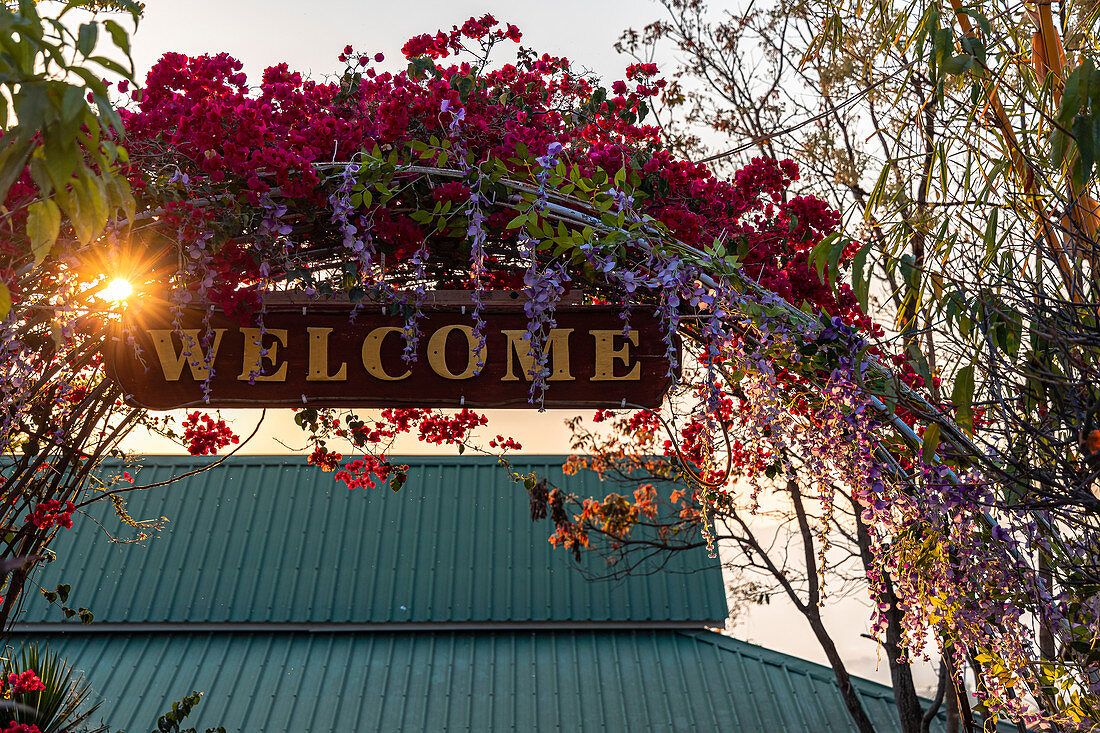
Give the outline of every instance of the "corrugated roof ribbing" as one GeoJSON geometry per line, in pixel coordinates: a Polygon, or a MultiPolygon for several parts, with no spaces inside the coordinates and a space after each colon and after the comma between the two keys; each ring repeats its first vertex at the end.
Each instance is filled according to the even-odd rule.
{"type": "MultiPolygon", "coordinates": [[[[552,548],[546,540],[553,527],[548,521],[530,522],[527,494],[491,459],[483,457],[395,457],[411,466],[409,483],[397,494],[384,488],[352,492],[300,458],[281,456],[232,457],[225,465],[171,485],[128,494],[128,510],[136,519],[166,516],[171,521],[159,535],[140,545],[114,543],[105,531],[91,531],[89,519],[77,517],[80,529],[62,533],[54,546],[60,560],[45,567],[38,581],[47,589],[64,582],[72,586],[70,605],[87,606],[100,622],[161,623],[333,623],[589,621],[618,622],[713,620],[726,617],[720,570],[703,550],[684,553],[660,573],[618,582],[582,582],[567,553],[552,548]]],[[[563,478],[560,456],[520,456],[513,462],[516,472],[534,471],[582,495],[601,495],[615,489],[589,473],[563,478]]],[[[145,456],[137,484],[155,483],[200,465],[195,459],[145,456]]],[[[40,597],[28,597],[23,624],[62,620],[40,597]]],[[[93,504],[90,517],[109,528],[120,526],[109,503],[93,504]]],[[[584,558],[588,571],[607,572],[598,557],[584,558]]]]}
{"type": "MultiPolygon", "coordinates": [[[[222,724],[230,731],[289,732],[439,730],[784,731],[854,731],[828,669],[709,632],[645,631],[478,632],[74,634],[48,637],[107,699],[97,714],[116,729],[143,730],[172,702],[195,690],[206,692],[189,724],[199,729],[222,724]]],[[[868,713],[880,731],[897,729],[890,688],[857,678],[856,685],[868,713]]]]}

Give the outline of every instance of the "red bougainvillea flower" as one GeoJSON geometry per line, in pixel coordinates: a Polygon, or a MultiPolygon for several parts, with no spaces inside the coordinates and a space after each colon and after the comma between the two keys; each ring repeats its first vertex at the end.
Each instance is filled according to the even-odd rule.
{"type": "Polygon", "coordinates": [[[7,684],[12,694],[22,694],[44,690],[45,686],[40,679],[34,670],[27,670],[20,673],[11,672],[7,675],[7,684]]]}

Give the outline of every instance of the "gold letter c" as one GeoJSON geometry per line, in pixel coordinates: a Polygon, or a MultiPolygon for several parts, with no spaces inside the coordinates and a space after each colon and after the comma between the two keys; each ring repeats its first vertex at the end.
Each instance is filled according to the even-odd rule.
{"type": "Polygon", "coordinates": [[[386,336],[390,333],[400,333],[404,330],[399,327],[389,326],[377,327],[369,333],[364,340],[362,348],[362,360],[365,368],[370,375],[385,381],[400,381],[410,376],[411,370],[407,369],[405,373],[400,376],[392,376],[386,373],[381,363],[381,348],[386,336]]]}

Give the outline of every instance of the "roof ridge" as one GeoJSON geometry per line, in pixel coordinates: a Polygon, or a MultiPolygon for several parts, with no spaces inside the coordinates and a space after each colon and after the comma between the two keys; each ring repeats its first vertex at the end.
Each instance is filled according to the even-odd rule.
{"type": "MultiPolygon", "coordinates": [[[[155,462],[195,464],[212,464],[220,460],[226,464],[257,461],[261,462],[297,465],[306,465],[309,456],[299,453],[284,454],[262,453],[238,453],[214,459],[184,454],[164,454],[142,453],[129,458],[112,458],[104,459],[103,464],[113,465],[127,461],[150,459],[155,462]]],[[[473,454],[456,455],[428,453],[424,454],[388,454],[387,459],[393,461],[411,461],[419,463],[438,463],[453,464],[474,463],[499,464],[500,457],[491,455],[473,454]]],[[[557,453],[545,454],[523,453],[521,454],[510,454],[507,460],[512,464],[545,463],[563,463],[573,454],[557,453]]]]}
{"type": "Polygon", "coordinates": [[[593,632],[604,631],[702,631],[724,620],[717,619],[656,620],[550,620],[544,621],[522,620],[489,621],[353,622],[271,622],[267,621],[211,622],[160,622],[140,621],[77,623],[69,621],[16,623],[9,633],[109,634],[114,633],[195,633],[218,632],[251,633],[349,633],[418,631],[429,632],[448,632],[521,631],[525,630],[593,632]]]}
{"type": "MultiPolygon", "coordinates": [[[[790,668],[802,673],[835,683],[835,674],[830,666],[765,647],[718,632],[704,631],[694,632],[680,629],[676,633],[694,638],[703,643],[708,643],[742,655],[752,657],[763,663],[790,668]]],[[[875,688],[874,690],[861,690],[861,693],[869,693],[893,699],[893,692],[892,688],[879,682],[855,675],[850,675],[851,679],[863,685],[875,688]]]]}

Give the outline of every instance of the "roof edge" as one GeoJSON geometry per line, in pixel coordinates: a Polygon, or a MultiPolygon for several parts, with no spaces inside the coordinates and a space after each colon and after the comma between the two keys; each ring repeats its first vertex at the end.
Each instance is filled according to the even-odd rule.
{"type": "MultiPolygon", "coordinates": [[[[222,465],[256,462],[268,464],[273,463],[293,465],[307,465],[308,455],[304,453],[275,454],[271,453],[239,453],[230,455],[209,457],[192,456],[185,453],[179,454],[135,453],[127,459],[114,457],[103,459],[105,465],[116,465],[127,461],[131,463],[148,459],[155,463],[196,465],[211,464],[222,461],[222,465]]],[[[417,464],[482,464],[495,465],[499,464],[499,457],[494,455],[434,453],[414,454],[395,453],[386,455],[389,461],[417,464]]],[[[531,453],[508,453],[508,460],[513,463],[563,463],[574,454],[560,453],[545,454],[531,453]]]]}
{"type": "Polygon", "coordinates": [[[724,625],[724,619],[699,619],[694,620],[608,621],[520,621],[424,622],[337,623],[219,622],[164,623],[148,622],[97,622],[90,624],[77,624],[66,622],[38,623],[17,623],[9,630],[9,634],[32,633],[98,634],[115,633],[186,633],[215,632],[257,633],[288,632],[325,633],[435,631],[505,631],[546,630],[569,631],[610,630],[677,630],[704,631],[724,625]]]}

